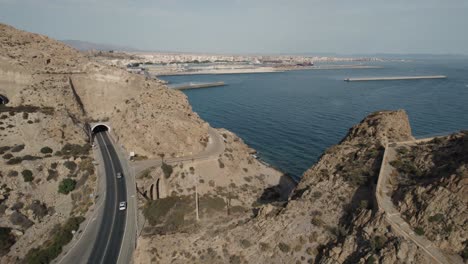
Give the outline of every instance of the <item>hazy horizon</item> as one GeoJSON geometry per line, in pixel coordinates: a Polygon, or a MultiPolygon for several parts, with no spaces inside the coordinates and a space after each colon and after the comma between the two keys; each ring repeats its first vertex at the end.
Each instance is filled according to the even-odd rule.
{"type": "Polygon", "coordinates": [[[415,0],[410,2],[399,0],[388,2],[361,0],[351,2],[335,0],[326,2],[298,0],[293,3],[277,0],[269,1],[263,0],[251,1],[241,0],[226,2],[207,0],[194,2],[184,1],[156,1],[100,0],[44,0],[40,2],[32,0],[0,0],[0,21],[21,29],[46,35],[59,40],[77,40],[95,43],[130,47],[145,51],[228,54],[337,54],[341,55],[394,54],[468,55],[468,35],[464,33],[468,20],[468,2],[461,0],[444,1],[438,0],[415,0]]]}

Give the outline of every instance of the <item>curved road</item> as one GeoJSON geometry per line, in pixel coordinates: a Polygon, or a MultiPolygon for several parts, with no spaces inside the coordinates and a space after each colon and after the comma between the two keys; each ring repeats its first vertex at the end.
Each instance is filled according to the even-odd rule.
{"type": "MultiPolygon", "coordinates": [[[[169,158],[164,158],[164,163],[171,164],[183,161],[198,160],[205,160],[213,158],[218,158],[218,156],[224,153],[225,147],[224,138],[220,135],[218,131],[210,127],[208,130],[209,138],[208,143],[206,147],[203,151],[199,153],[181,157],[169,158]]],[[[134,162],[135,175],[147,168],[154,166],[161,166],[161,159],[150,159],[148,160],[138,161],[134,162]]]]}
{"type": "Polygon", "coordinates": [[[126,219],[126,210],[122,211],[118,209],[119,202],[123,201],[127,201],[126,187],[124,178],[116,179],[116,172],[122,172],[122,168],[117,154],[108,136],[107,132],[101,132],[96,134],[97,141],[102,154],[105,169],[106,181],[106,189],[104,209],[104,216],[101,221],[100,226],[88,263],[92,264],[109,263],[117,263],[125,229],[126,219]]]}

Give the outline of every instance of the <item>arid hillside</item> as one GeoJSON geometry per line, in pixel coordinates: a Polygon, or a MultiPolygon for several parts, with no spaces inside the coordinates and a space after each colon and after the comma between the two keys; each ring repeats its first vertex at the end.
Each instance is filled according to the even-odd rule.
{"type": "MultiPolygon", "coordinates": [[[[409,141],[413,140],[407,115],[403,110],[375,112],[351,129],[346,137],[337,145],[330,147],[313,167],[305,172],[298,186],[285,203],[253,204],[250,213],[226,215],[222,216],[205,228],[203,223],[196,228],[162,229],[158,232],[140,237],[135,258],[136,263],[323,263],[437,263],[416,244],[395,232],[385,219],[385,213],[378,210],[375,198],[375,190],[385,146],[390,142],[409,141]]],[[[170,210],[156,216],[169,222],[175,219],[170,210]]],[[[455,167],[462,166],[463,160],[453,160],[458,163],[455,167]]],[[[463,205],[457,205],[457,210],[463,210],[463,205]]],[[[222,204],[221,208],[228,207],[222,204]]]]}
{"type": "MultiPolygon", "coordinates": [[[[97,183],[102,175],[97,175],[93,158],[94,151],[90,143],[90,128],[97,123],[103,123],[109,126],[112,135],[127,152],[135,152],[140,161],[151,161],[163,156],[174,159],[188,157],[194,157],[208,151],[207,147],[212,140],[208,132],[214,130],[193,112],[186,97],[182,92],[169,89],[158,80],[150,79],[99,63],[69,47],[48,37],[19,30],[4,24],[0,24],[0,160],[0,233],[1,238],[0,251],[1,263],[13,263],[23,261],[27,263],[48,263],[62,251],[62,246],[72,240],[72,234],[96,207],[95,196],[97,183]]],[[[222,153],[207,157],[201,161],[192,158],[189,165],[180,163],[171,166],[175,173],[166,184],[167,196],[175,192],[183,196],[193,192],[193,180],[184,179],[184,175],[196,167],[201,195],[218,204],[221,198],[211,196],[218,186],[218,192],[228,193],[228,185],[233,190],[244,190],[240,196],[233,197],[233,207],[243,211],[242,205],[252,203],[264,189],[278,184],[282,176],[280,172],[264,165],[250,156],[251,150],[236,136],[229,131],[220,130],[213,132],[221,138],[222,153]]],[[[149,177],[142,178],[140,184],[154,183],[162,172],[154,169],[152,181],[149,177]]]]}

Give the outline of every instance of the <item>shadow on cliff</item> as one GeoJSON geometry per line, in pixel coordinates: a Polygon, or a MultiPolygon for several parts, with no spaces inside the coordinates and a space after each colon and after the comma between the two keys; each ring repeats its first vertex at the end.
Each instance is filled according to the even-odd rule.
{"type": "MultiPolygon", "coordinates": [[[[344,213],[340,219],[338,227],[333,228],[332,232],[337,238],[319,248],[319,253],[314,263],[321,263],[324,256],[327,256],[329,251],[337,245],[344,243],[346,238],[353,229],[356,231],[356,243],[358,244],[358,248],[368,248],[369,242],[364,235],[363,226],[353,226],[354,221],[363,210],[372,210],[372,217],[378,212],[378,206],[375,195],[376,186],[383,157],[384,152],[384,148],[378,148],[378,153],[371,166],[371,172],[366,182],[357,188],[352,197],[351,202],[345,205],[343,209],[344,213]]],[[[367,252],[357,250],[350,254],[343,263],[358,263],[359,261],[367,252]]]]}
{"type": "Polygon", "coordinates": [[[257,200],[257,204],[266,204],[274,202],[284,202],[288,200],[289,196],[298,184],[290,175],[284,174],[280,178],[279,183],[276,185],[265,189],[261,195],[257,200]]]}

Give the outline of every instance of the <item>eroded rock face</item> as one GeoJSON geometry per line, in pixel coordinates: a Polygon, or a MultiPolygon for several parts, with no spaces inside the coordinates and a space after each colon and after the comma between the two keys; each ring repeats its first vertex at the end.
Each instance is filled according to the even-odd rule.
{"type": "Polygon", "coordinates": [[[414,229],[419,228],[428,239],[448,254],[461,255],[468,251],[467,246],[468,233],[465,227],[468,215],[468,132],[460,132],[447,137],[436,138],[430,141],[408,146],[402,146],[397,149],[399,153],[394,166],[398,167],[396,175],[399,179],[394,185],[394,191],[392,197],[394,203],[403,216],[414,229]],[[406,164],[404,167],[398,164],[406,164]]]}
{"type": "MultiPolygon", "coordinates": [[[[30,105],[55,108],[55,118],[60,124],[66,119],[71,119],[83,140],[87,137],[84,125],[89,122],[98,121],[108,121],[112,127],[112,131],[125,148],[138,154],[151,157],[161,153],[180,156],[191,152],[196,153],[204,149],[201,140],[207,136],[208,125],[193,113],[185,95],[178,91],[170,90],[155,80],[147,80],[142,76],[132,74],[91,61],[80,53],[64,44],[40,35],[17,30],[1,23],[0,68],[0,94],[5,94],[10,100],[9,106],[30,105]]],[[[70,128],[66,125],[65,130],[70,128]]]]}
{"type": "Polygon", "coordinates": [[[94,189],[96,181],[91,158],[88,153],[77,154],[75,158],[68,154],[58,153],[68,144],[84,148],[89,141],[89,133],[87,126],[90,122],[109,121],[113,135],[127,150],[151,157],[161,153],[179,156],[204,150],[203,140],[206,136],[209,126],[192,111],[185,95],[178,91],[169,90],[159,82],[93,61],[68,46],[44,36],[19,30],[0,23],[0,93],[9,99],[8,105],[0,105],[0,213],[0,225],[13,229],[11,233],[15,240],[8,253],[0,262],[13,263],[23,259],[30,248],[44,245],[55,225],[63,224],[71,215],[84,215],[92,202],[89,198],[94,189]],[[76,189],[68,195],[58,193],[60,182],[66,178],[73,178],[76,182],[76,189]],[[21,150],[13,151],[13,146],[23,145],[21,150]],[[35,201],[47,208],[38,208],[35,201]],[[20,203],[24,204],[24,208],[16,207],[20,203]]]}

